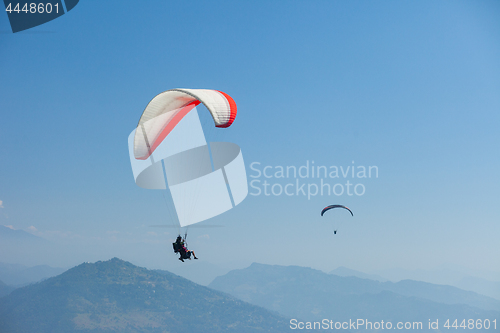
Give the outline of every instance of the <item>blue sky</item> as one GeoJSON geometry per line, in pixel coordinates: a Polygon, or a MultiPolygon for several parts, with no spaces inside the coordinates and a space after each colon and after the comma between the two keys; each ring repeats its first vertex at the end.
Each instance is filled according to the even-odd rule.
{"type": "Polygon", "coordinates": [[[0,224],[32,232],[62,247],[65,251],[23,262],[68,266],[117,256],[148,267],[167,269],[176,262],[168,244],[176,231],[147,227],[165,222],[165,205],[160,192],[143,190],[134,184],[127,148],[127,138],[148,102],[161,91],[179,87],[219,89],[233,96],[239,108],[235,124],[219,136],[241,146],[249,175],[251,162],[260,162],[262,166],[303,166],[307,161],[326,166],[377,165],[380,177],[363,180],[367,192],[362,196],[292,196],[249,196],[239,207],[209,221],[226,228],[192,230],[190,244],[205,261],[213,263],[230,262],[240,265],[252,262],[309,266],[327,271],[341,265],[365,271],[394,267],[428,269],[451,264],[469,269],[500,272],[499,154],[500,132],[500,3],[493,1],[325,1],[173,2],[81,1],[71,12],[47,24],[12,35],[6,14],[0,14],[0,139],[0,201],[0,224]],[[342,226],[342,232],[333,237],[330,222],[318,216],[324,205],[342,203],[354,210],[354,218],[342,226]]]}

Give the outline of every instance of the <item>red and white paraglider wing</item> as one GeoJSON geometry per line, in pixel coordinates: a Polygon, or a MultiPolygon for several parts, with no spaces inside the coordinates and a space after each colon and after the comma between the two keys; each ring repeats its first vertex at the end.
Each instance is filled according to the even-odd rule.
{"type": "Polygon", "coordinates": [[[197,104],[204,104],[211,115],[216,127],[229,127],[234,121],[236,114],[236,105],[231,97],[221,91],[202,89],[174,89],[163,92],[152,99],[142,113],[138,126],[129,134],[128,142],[130,159],[136,185],[146,189],[168,189],[172,200],[167,200],[167,205],[171,205],[172,219],[177,220],[181,227],[204,221],[231,209],[244,200],[248,193],[248,187],[245,166],[241,150],[238,145],[228,142],[207,142],[196,108],[197,104]]]}
{"type": "Polygon", "coordinates": [[[233,122],[236,116],[237,110],[234,100],[228,95],[222,92],[216,90],[200,89],[173,89],[161,93],[152,99],[144,111],[139,121],[134,139],[134,155],[136,159],[144,160],[148,158],[186,114],[194,108],[197,104],[203,103],[212,115],[216,127],[229,127],[233,122]]]}

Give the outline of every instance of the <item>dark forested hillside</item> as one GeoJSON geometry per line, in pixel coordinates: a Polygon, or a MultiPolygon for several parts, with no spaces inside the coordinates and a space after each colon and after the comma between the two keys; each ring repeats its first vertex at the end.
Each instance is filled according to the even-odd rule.
{"type": "Polygon", "coordinates": [[[0,299],[0,333],[19,332],[52,332],[189,332],[276,332],[288,330],[288,321],[278,315],[261,308],[235,299],[230,296],[196,284],[179,276],[164,272],[160,273],[135,266],[127,262],[115,258],[105,262],[85,263],[71,269],[60,275],[32,285],[14,290],[12,293],[0,299]]]}

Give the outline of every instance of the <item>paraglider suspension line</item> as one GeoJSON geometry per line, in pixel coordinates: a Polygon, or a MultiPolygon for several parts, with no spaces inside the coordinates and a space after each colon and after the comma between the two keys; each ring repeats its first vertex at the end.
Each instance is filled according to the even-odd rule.
{"type": "Polygon", "coordinates": [[[148,138],[147,137],[146,131],[143,124],[141,124],[141,130],[143,134],[144,138],[145,141],[148,148],[148,152],[150,155],[151,161],[153,164],[155,163],[153,158],[151,149],[148,138]]]}

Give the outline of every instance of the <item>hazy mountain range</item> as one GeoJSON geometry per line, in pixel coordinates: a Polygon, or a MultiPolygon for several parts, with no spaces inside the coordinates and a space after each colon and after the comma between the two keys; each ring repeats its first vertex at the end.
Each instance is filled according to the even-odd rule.
{"type": "Polygon", "coordinates": [[[65,268],[57,268],[51,267],[47,265],[40,265],[29,267],[23,265],[17,264],[9,264],[0,262],[0,280],[4,282],[9,285],[16,287],[22,286],[27,284],[37,282],[47,278],[55,276],[60,274],[66,270],[65,268]]]}
{"type": "Polygon", "coordinates": [[[352,276],[361,278],[365,279],[369,279],[377,281],[384,282],[390,280],[379,275],[373,274],[368,274],[358,271],[354,270],[341,266],[329,272],[329,274],[338,275],[338,276],[347,277],[352,276]]]}
{"type": "Polygon", "coordinates": [[[500,301],[483,295],[449,286],[438,285],[422,282],[407,280],[396,283],[376,281],[354,277],[342,277],[303,267],[254,264],[245,269],[234,270],[223,276],[216,278],[208,287],[225,292],[248,302],[277,312],[285,316],[306,321],[320,321],[326,318],[338,321],[361,318],[375,322],[381,320],[395,322],[420,322],[424,324],[423,331],[426,331],[428,320],[439,319],[442,323],[447,319],[487,319],[500,321],[500,301]]]}
{"type": "Polygon", "coordinates": [[[340,276],[352,276],[384,282],[389,281],[395,282],[408,279],[436,284],[449,285],[465,290],[471,291],[500,300],[500,282],[486,279],[487,278],[493,279],[500,278],[497,273],[489,272],[482,273],[486,278],[471,276],[457,270],[449,269],[423,270],[408,270],[397,268],[381,270],[376,274],[369,274],[343,267],[339,267],[328,273],[340,276]]]}
{"type": "MultiPolygon", "coordinates": [[[[281,332],[290,330],[290,319],[307,322],[321,321],[327,319],[337,322],[361,319],[373,322],[422,322],[422,332],[430,331],[427,326],[429,320],[439,320],[442,326],[446,319],[487,319],[500,321],[500,301],[496,299],[454,287],[410,280],[404,280],[396,283],[384,280],[381,276],[365,274],[344,268],[337,269],[329,274],[306,267],[253,264],[248,268],[235,270],[216,278],[207,288],[167,271],[148,270],[115,258],[109,261],[82,264],[54,277],[12,291],[12,287],[0,282],[0,295],[10,294],[0,298],[0,333],[29,332],[215,332],[281,332]]],[[[38,274],[27,274],[32,277],[56,273],[57,269],[46,266],[27,267],[20,265],[0,264],[0,273],[32,271],[38,274]]]]}
{"type": "Polygon", "coordinates": [[[54,257],[54,253],[62,252],[53,244],[47,240],[22,230],[16,230],[0,225],[0,262],[20,263],[31,266],[37,265],[37,263],[44,262],[48,258],[54,257]]]}
{"type": "Polygon", "coordinates": [[[1,225],[0,226],[0,239],[5,242],[6,241],[22,241],[27,240],[33,242],[46,242],[46,240],[31,234],[25,231],[21,230],[12,229],[12,228],[1,225]]]}
{"type": "Polygon", "coordinates": [[[171,273],[152,271],[135,266],[127,262],[115,258],[106,262],[84,263],[61,274],[41,282],[17,289],[0,299],[0,333],[33,332],[67,333],[76,332],[243,332],[282,332],[288,329],[288,322],[285,318],[262,308],[239,300],[225,294],[194,283],[171,273]]]}

